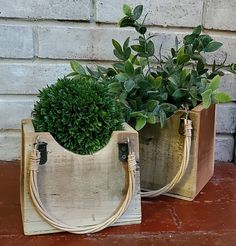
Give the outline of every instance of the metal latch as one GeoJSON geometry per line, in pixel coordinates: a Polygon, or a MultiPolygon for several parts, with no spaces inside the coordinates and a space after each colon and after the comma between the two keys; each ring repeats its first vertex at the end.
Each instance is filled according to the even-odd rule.
{"type": "Polygon", "coordinates": [[[129,154],[128,147],[128,143],[121,143],[117,144],[119,145],[119,160],[122,161],[127,161],[128,159],[128,152],[129,154]]]}
{"type": "Polygon", "coordinates": [[[39,164],[42,165],[46,163],[47,161],[47,144],[46,142],[42,142],[38,141],[34,144],[38,145],[36,146],[37,150],[40,152],[40,160],[39,164]]]}

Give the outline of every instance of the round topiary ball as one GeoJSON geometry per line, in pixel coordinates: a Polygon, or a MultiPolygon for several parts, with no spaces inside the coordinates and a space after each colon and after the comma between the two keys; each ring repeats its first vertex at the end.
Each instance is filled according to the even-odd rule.
{"type": "Polygon", "coordinates": [[[33,118],[33,123],[36,131],[41,132],[50,132],[58,143],[67,149],[75,153],[82,154],[91,154],[99,150],[107,144],[111,136],[112,131],[118,130],[122,129],[123,118],[121,109],[116,101],[110,97],[108,88],[105,84],[97,82],[90,78],[84,76],[76,80],[67,78],[59,79],[56,83],[41,90],[39,94],[39,101],[35,104],[34,109],[32,114],[33,118]]]}

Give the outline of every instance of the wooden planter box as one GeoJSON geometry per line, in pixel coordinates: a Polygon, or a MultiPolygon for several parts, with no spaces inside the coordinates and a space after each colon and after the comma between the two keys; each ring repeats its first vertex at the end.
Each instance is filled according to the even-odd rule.
{"type": "MultiPolygon", "coordinates": [[[[161,129],[160,124],[152,125],[147,125],[144,129],[139,132],[140,146],[140,161],[141,183],[141,188],[154,189],[158,189],[166,185],[175,175],[179,169],[183,154],[184,135],[179,134],[180,119],[183,114],[183,111],[179,111],[169,118],[165,128],[161,129]]],[[[193,130],[192,142],[190,156],[189,165],[183,178],[167,195],[186,200],[193,200],[213,175],[214,167],[215,126],[215,107],[214,105],[207,109],[203,109],[202,104],[190,111],[190,119],[192,120],[193,130]]]]}
{"type": "MultiPolygon", "coordinates": [[[[138,133],[126,123],[124,131],[114,131],[109,142],[104,148],[92,155],[77,155],[65,149],[56,142],[49,132],[35,132],[33,125],[31,120],[22,120],[22,146],[21,169],[21,206],[24,231],[24,235],[42,234],[60,232],[60,230],[56,229],[47,223],[36,211],[29,195],[29,171],[30,155],[37,135],[43,141],[47,143],[48,158],[47,163],[39,166],[38,180],[39,192],[41,199],[51,214],[66,223],[75,226],[94,225],[104,220],[112,214],[113,214],[125,196],[127,189],[127,162],[123,162],[119,160],[119,150],[118,143],[123,143],[129,137],[133,147],[137,160],[139,160],[139,154],[138,133]]],[[[136,174],[136,191],[130,206],[127,210],[114,225],[124,225],[141,223],[141,214],[139,172],[137,167],[136,174]]]]}

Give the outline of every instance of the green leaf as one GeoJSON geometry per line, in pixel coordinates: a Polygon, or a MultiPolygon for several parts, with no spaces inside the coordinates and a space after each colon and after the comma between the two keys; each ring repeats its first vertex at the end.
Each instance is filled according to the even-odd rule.
{"type": "Polygon", "coordinates": [[[67,75],[65,76],[68,77],[72,77],[78,75],[78,73],[76,72],[72,72],[67,75]]]}
{"type": "Polygon", "coordinates": [[[115,49],[116,50],[113,50],[114,55],[119,59],[122,60],[124,60],[124,56],[121,54],[115,49]]]}
{"type": "Polygon", "coordinates": [[[213,41],[214,42],[210,42],[204,49],[205,52],[213,52],[219,49],[222,45],[222,43],[213,41]]]}
{"type": "Polygon", "coordinates": [[[205,48],[213,39],[208,35],[201,35],[200,38],[204,47],[205,48]]]}
{"type": "Polygon", "coordinates": [[[131,7],[126,4],[124,4],[123,7],[123,13],[128,16],[130,17],[132,15],[132,11],[131,7]]]}
{"type": "Polygon", "coordinates": [[[192,33],[198,35],[200,35],[202,31],[202,26],[200,25],[194,28],[192,33]]]}
{"type": "Polygon", "coordinates": [[[126,16],[120,20],[119,25],[121,27],[125,27],[132,26],[133,28],[135,20],[127,16],[126,16]]]}
{"type": "Polygon", "coordinates": [[[219,93],[214,93],[213,97],[217,103],[226,103],[232,101],[232,98],[227,94],[223,92],[217,92],[219,93]]]}
{"type": "Polygon", "coordinates": [[[209,83],[207,88],[212,90],[213,91],[217,90],[219,88],[220,84],[220,79],[221,79],[219,75],[216,76],[210,81],[210,85],[209,83]]]}
{"type": "Polygon", "coordinates": [[[139,117],[148,118],[144,113],[143,111],[134,111],[136,112],[131,112],[130,116],[133,117],[139,117]]]}
{"type": "Polygon", "coordinates": [[[118,41],[117,41],[113,39],[112,38],[112,43],[115,49],[116,49],[118,53],[123,54],[122,48],[118,41]]]}
{"type": "Polygon", "coordinates": [[[83,75],[86,75],[86,72],[82,65],[79,65],[81,64],[77,61],[74,60],[70,62],[71,67],[73,71],[83,75]]]}
{"type": "Polygon", "coordinates": [[[118,81],[119,79],[119,81],[123,82],[129,79],[128,75],[125,73],[120,73],[115,76],[118,81]]]}
{"type": "Polygon", "coordinates": [[[124,59],[127,60],[130,58],[131,52],[131,50],[128,46],[128,48],[124,50],[124,59]]]}
{"type": "Polygon", "coordinates": [[[123,49],[124,51],[128,48],[129,44],[130,37],[128,37],[125,41],[123,45],[123,49]]]}
{"type": "Polygon", "coordinates": [[[176,89],[172,95],[172,97],[175,97],[177,99],[181,98],[187,95],[185,94],[187,93],[186,90],[181,89],[177,89],[177,91],[176,89]]]}
{"type": "Polygon", "coordinates": [[[174,112],[178,109],[175,105],[168,103],[162,103],[160,106],[162,110],[164,110],[166,112],[174,112]]]}
{"type": "Polygon", "coordinates": [[[116,94],[121,92],[122,91],[122,87],[120,83],[121,82],[114,82],[108,85],[109,89],[110,92],[116,94]]]}
{"type": "Polygon", "coordinates": [[[179,40],[178,42],[178,37],[176,35],[175,40],[175,46],[176,52],[178,50],[179,40]]]}
{"type": "Polygon", "coordinates": [[[116,75],[118,73],[112,68],[108,68],[107,71],[107,75],[108,77],[112,77],[116,75]]]}
{"type": "Polygon", "coordinates": [[[144,52],[145,51],[143,46],[139,45],[132,45],[131,47],[134,51],[139,52],[144,52]]]}
{"type": "Polygon", "coordinates": [[[125,71],[128,75],[132,76],[134,73],[134,68],[133,64],[129,61],[127,60],[125,63],[125,71]]]}
{"type": "Polygon", "coordinates": [[[177,62],[178,64],[182,64],[188,62],[190,60],[190,56],[185,54],[184,47],[183,47],[179,49],[177,56],[177,62]]]}
{"type": "Polygon", "coordinates": [[[137,131],[141,130],[146,124],[146,120],[147,122],[146,118],[142,117],[138,117],[140,118],[137,118],[135,128],[137,131]]]}
{"type": "Polygon", "coordinates": [[[152,83],[152,84],[155,89],[159,89],[160,85],[161,87],[162,82],[162,78],[163,77],[159,76],[157,77],[156,77],[152,83]]]}
{"type": "Polygon", "coordinates": [[[159,103],[157,100],[149,100],[146,105],[147,109],[149,112],[153,112],[156,107],[159,103]]]}
{"type": "Polygon", "coordinates": [[[199,60],[197,61],[201,60],[202,63],[206,64],[206,60],[202,55],[198,54],[194,54],[194,55],[190,57],[194,60],[199,60]]]}
{"type": "Polygon", "coordinates": [[[141,34],[145,34],[147,30],[147,29],[144,25],[136,24],[135,28],[137,32],[139,32],[141,34]]]}
{"type": "Polygon", "coordinates": [[[205,64],[201,61],[203,60],[198,60],[197,66],[197,70],[200,75],[202,74],[202,72],[204,69],[205,64]]]}
{"type": "Polygon", "coordinates": [[[143,5],[139,5],[137,6],[136,6],[133,12],[134,19],[136,20],[140,18],[142,14],[143,10],[143,5]]]}
{"type": "Polygon", "coordinates": [[[202,100],[202,96],[201,98],[196,90],[192,90],[191,92],[190,90],[190,94],[192,98],[198,100],[196,101],[201,101],[202,100]]]}
{"type": "Polygon", "coordinates": [[[147,48],[146,46],[147,51],[150,56],[153,56],[155,51],[154,44],[151,40],[147,43],[147,48]]]}
{"type": "Polygon", "coordinates": [[[147,119],[147,123],[152,124],[156,124],[157,120],[155,115],[154,114],[150,114],[147,119]]]}
{"type": "Polygon", "coordinates": [[[192,35],[188,35],[184,36],[184,40],[183,38],[184,41],[184,44],[187,45],[193,44],[194,41],[196,37],[195,35],[191,34],[192,35]]]}
{"type": "Polygon", "coordinates": [[[203,102],[203,107],[205,108],[209,108],[209,105],[210,107],[212,100],[211,102],[211,98],[213,91],[210,89],[209,89],[205,91],[201,94],[203,102]]]}
{"type": "Polygon", "coordinates": [[[132,80],[130,79],[126,81],[125,80],[124,87],[127,92],[129,92],[134,88],[135,84],[136,83],[132,80]]]}

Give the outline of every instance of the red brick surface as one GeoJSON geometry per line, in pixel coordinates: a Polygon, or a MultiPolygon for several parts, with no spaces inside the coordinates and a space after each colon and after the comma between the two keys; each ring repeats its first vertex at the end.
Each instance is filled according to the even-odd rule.
{"type": "Polygon", "coordinates": [[[236,165],[227,163],[217,163],[214,176],[207,185],[193,202],[189,202],[167,197],[161,197],[153,199],[146,199],[142,201],[142,210],[143,222],[139,225],[124,226],[108,228],[98,233],[83,236],[64,233],[36,236],[23,236],[19,197],[19,162],[0,162],[0,245],[31,245],[35,246],[40,245],[78,245],[83,246],[98,245],[128,245],[132,246],[159,245],[227,245],[231,246],[236,245],[236,165]]]}

